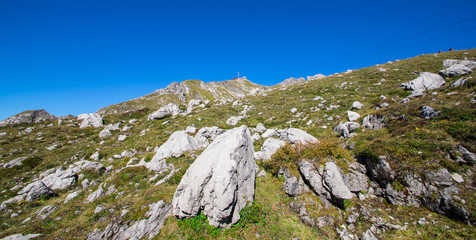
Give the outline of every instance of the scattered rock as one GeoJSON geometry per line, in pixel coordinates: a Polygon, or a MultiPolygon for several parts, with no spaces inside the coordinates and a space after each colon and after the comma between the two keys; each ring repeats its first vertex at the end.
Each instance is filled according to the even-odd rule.
{"type": "Polygon", "coordinates": [[[476,163],[476,154],[473,153],[468,150],[462,146],[461,145],[457,145],[457,148],[458,150],[463,156],[464,161],[468,162],[466,163],[474,164],[475,161],[476,163]]]}
{"type": "Polygon", "coordinates": [[[432,183],[438,186],[450,186],[453,184],[451,175],[447,169],[445,168],[441,168],[435,171],[428,171],[426,174],[427,180],[428,180],[432,183]]]}
{"type": "Polygon", "coordinates": [[[217,136],[225,132],[226,131],[216,126],[213,127],[205,127],[200,129],[197,133],[194,138],[199,148],[204,148],[208,146],[210,142],[214,140],[217,136]]]}
{"type": "Polygon", "coordinates": [[[327,194],[327,190],[324,188],[323,184],[323,180],[321,175],[318,170],[317,170],[313,164],[305,160],[302,160],[299,164],[299,170],[307,183],[316,193],[322,196],[324,196],[327,194]]]}
{"type": "Polygon", "coordinates": [[[319,143],[318,139],[304,131],[296,128],[289,128],[285,130],[278,130],[277,135],[281,138],[279,139],[287,141],[292,144],[299,143],[303,144],[312,143],[319,143]]]}
{"type": "Polygon", "coordinates": [[[439,115],[440,111],[436,111],[436,113],[433,108],[428,106],[423,106],[423,107],[421,111],[421,117],[426,119],[430,119],[435,117],[439,115]]]}
{"type": "Polygon", "coordinates": [[[64,202],[65,203],[69,202],[71,200],[79,195],[80,191],[79,190],[72,193],[68,194],[64,202]]]}
{"type": "Polygon", "coordinates": [[[277,85],[284,86],[286,86],[297,83],[306,81],[303,77],[297,78],[298,79],[292,77],[287,79],[286,79],[277,85]]]}
{"type": "Polygon", "coordinates": [[[39,110],[36,110],[26,111],[16,115],[10,117],[4,120],[0,121],[0,127],[10,125],[24,123],[34,123],[41,122],[52,119],[56,119],[57,117],[47,112],[43,109],[39,110]]]}
{"type": "Polygon", "coordinates": [[[110,130],[106,128],[104,129],[99,133],[99,137],[102,138],[104,138],[112,136],[112,134],[110,130]]]}
{"type": "Polygon", "coordinates": [[[61,167],[50,169],[40,174],[40,178],[43,183],[49,188],[52,190],[63,190],[67,188],[77,181],[78,177],[76,173],[70,168],[69,168],[65,170],[64,171],[62,167],[61,167]]]}
{"type": "Polygon", "coordinates": [[[148,116],[148,119],[149,121],[154,120],[159,120],[164,118],[170,115],[175,116],[182,112],[181,111],[178,105],[171,103],[170,103],[165,106],[161,107],[159,110],[155,111],[148,116]]]}
{"type": "Polygon", "coordinates": [[[347,138],[352,137],[351,132],[352,132],[360,128],[360,126],[358,123],[352,122],[344,122],[346,123],[340,122],[334,129],[334,131],[340,134],[342,137],[347,138]]]}
{"type": "Polygon", "coordinates": [[[385,118],[383,116],[373,115],[369,115],[365,117],[364,118],[362,122],[362,127],[368,129],[374,130],[378,130],[384,127],[385,126],[384,122],[385,118]]]}
{"type": "Polygon", "coordinates": [[[357,113],[352,111],[347,111],[348,119],[349,121],[353,122],[359,119],[360,118],[360,114],[357,113]]]}
{"type": "Polygon", "coordinates": [[[459,174],[458,173],[454,173],[452,174],[451,175],[452,179],[458,183],[463,183],[464,181],[463,177],[459,174]]]}
{"type": "Polygon", "coordinates": [[[22,161],[28,158],[29,157],[20,157],[15,159],[14,159],[3,165],[4,168],[11,168],[15,166],[20,166],[22,165],[22,161]]]}
{"type": "Polygon", "coordinates": [[[285,181],[284,184],[285,193],[293,197],[301,194],[304,187],[304,183],[301,177],[298,182],[298,178],[296,176],[292,176],[286,169],[284,176],[285,181]]]}
{"type": "Polygon", "coordinates": [[[118,137],[118,141],[124,141],[127,137],[127,135],[119,135],[118,137]]]}
{"type": "Polygon", "coordinates": [[[261,133],[262,133],[267,130],[265,126],[261,123],[258,123],[256,126],[256,132],[261,133]]]}
{"type": "Polygon", "coordinates": [[[476,63],[475,61],[465,60],[458,60],[448,59],[443,61],[443,67],[446,68],[453,67],[451,66],[458,65],[462,65],[468,68],[472,69],[476,68],[476,63]]]}
{"type": "Polygon", "coordinates": [[[78,116],[78,120],[82,120],[81,125],[80,123],[80,128],[92,127],[96,128],[104,126],[103,125],[103,120],[101,116],[97,113],[91,113],[89,114],[81,114],[78,116]]]}
{"type": "Polygon", "coordinates": [[[36,238],[43,235],[44,234],[14,234],[16,235],[11,235],[4,238],[1,239],[3,240],[26,240],[36,238]]]}
{"type": "Polygon", "coordinates": [[[321,74],[317,74],[313,76],[307,76],[307,81],[311,81],[321,79],[325,77],[325,75],[321,74]]]}
{"type": "Polygon", "coordinates": [[[226,124],[233,126],[237,125],[239,121],[241,121],[244,117],[245,116],[240,116],[234,117],[236,116],[232,116],[227,119],[226,124]]]}
{"type": "Polygon", "coordinates": [[[265,139],[273,136],[276,136],[276,129],[268,129],[260,136],[265,139]]]}
{"type": "Polygon", "coordinates": [[[52,190],[47,187],[42,181],[38,180],[36,181],[31,183],[25,187],[20,191],[18,193],[19,196],[26,201],[30,201],[39,199],[44,196],[50,196],[54,194],[52,190]]]}
{"type": "Polygon", "coordinates": [[[351,110],[356,109],[360,109],[365,106],[361,103],[357,101],[354,101],[352,105],[351,110]]]}
{"type": "Polygon", "coordinates": [[[50,216],[56,209],[56,207],[49,205],[44,207],[40,210],[34,213],[37,214],[37,218],[43,220],[50,216]]]}
{"type": "Polygon", "coordinates": [[[450,87],[459,87],[464,85],[470,77],[466,78],[461,78],[454,82],[450,87]]]}
{"type": "Polygon", "coordinates": [[[203,208],[204,213],[208,218],[210,224],[219,227],[225,227],[235,223],[240,219],[239,212],[248,204],[253,202],[254,194],[255,174],[255,162],[253,158],[254,150],[249,131],[245,125],[234,129],[229,130],[216,138],[194,162],[185,173],[177,189],[172,202],[173,210],[173,214],[180,218],[197,216],[203,208]]]}

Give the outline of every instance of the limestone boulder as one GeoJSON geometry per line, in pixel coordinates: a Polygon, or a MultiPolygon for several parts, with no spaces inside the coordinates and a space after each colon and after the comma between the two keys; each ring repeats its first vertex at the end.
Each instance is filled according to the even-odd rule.
{"type": "Polygon", "coordinates": [[[103,120],[100,114],[96,113],[92,113],[88,114],[80,114],[77,119],[82,121],[80,124],[80,128],[92,127],[96,128],[104,126],[103,125],[103,120]]]}
{"type": "Polygon", "coordinates": [[[271,159],[271,157],[277,150],[286,145],[286,141],[281,140],[279,139],[273,138],[269,137],[271,138],[266,139],[261,148],[261,158],[262,160],[266,160],[271,159]]]}
{"type": "Polygon", "coordinates": [[[346,186],[342,176],[336,164],[332,162],[327,162],[325,165],[324,169],[323,180],[324,185],[326,188],[331,194],[333,198],[341,200],[350,199],[352,198],[352,194],[350,190],[346,186]]]}
{"type": "Polygon", "coordinates": [[[219,227],[226,227],[237,222],[240,218],[239,212],[247,205],[253,202],[254,196],[256,170],[253,156],[254,150],[250,133],[246,126],[242,126],[237,128],[227,131],[216,138],[193,163],[186,172],[177,188],[172,202],[173,214],[180,218],[184,218],[196,216],[202,211],[208,218],[210,224],[219,227]]]}
{"type": "Polygon", "coordinates": [[[418,92],[422,92],[426,90],[436,89],[441,87],[441,86],[445,84],[445,81],[440,75],[432,73],[426,72],[421,72],[417,78],[407,83],[402,84],[403,87],[407,90],[411,90],[414,92],[412,93],[418,92]]]}

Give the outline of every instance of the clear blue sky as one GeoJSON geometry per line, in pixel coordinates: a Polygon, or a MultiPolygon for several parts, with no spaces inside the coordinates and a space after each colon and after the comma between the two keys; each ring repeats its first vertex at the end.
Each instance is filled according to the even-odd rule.
{"type": "Polygon", "coordinates": [[[77,114],[95,112],[100,108],[144,95],[163,87],[174,81],[189,79],[200,79],[206,82],[232,79],[238,71],[254,82],[265,85],[273,85],[289,77],[298,77],[322,73],[326,75],[369,66],[385,62],[448,49],[468,49],[476,47],[476,0],[432,1],[269,1],[142,1],[115,1],[15,0],[1,0],[0,8],[0,120],[24,110],[43,108],[55,115],[77,114]]]}

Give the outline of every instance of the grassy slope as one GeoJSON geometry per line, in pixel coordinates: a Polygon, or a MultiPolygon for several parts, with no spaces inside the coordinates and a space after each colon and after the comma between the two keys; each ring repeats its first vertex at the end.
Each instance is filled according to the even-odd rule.
{"type": "MultiPolygon", "coordinates": [[[[416,78],[412,71],[424,71],[437,72],[442,69],[442,61],[447,58],[476,60],[476,50],[461,51],[418,56],[414,58],[362,69],[346,74],[333,75],[320,80],[289,86],[284,90],[279,89],[269,92],[267,97],[247,97],[242,99],[242,105],[255,106],[240,123],[254,127],[259,121],[271,128],[299,127],[320,138],[345,143],[356,142],[356,148],[352,151],[344,149],[350,155],[356,155],[367,150],[378,156],[387,155],[393,168],[398,172],[410,169],[419,171],[442,166],[453,172],[475,171],[472,167],[454,164],[446,158],[446,153],[451,152],[456,144],[462,144],[475,153],[475,104],[470,102],[474,97],[475,85],[472,79],[467,87],[447,89],[450,83],[458,78],[447,79],[448,84],[435,91],[437,95],[429,94],[405,104],[397,103],[410,93],[399,88],[400,84],[416,78]],[[358,112],[363,116],[370,114],[379,114],[387,117],[388,128],[378,131],[358,131],[358,136],[349,140],[338,140],[332,129],[341,121],[346,121],[346,112],[354,101],[360,101],[366,106],[358,112]],[[438,110],[442,110],[440,117],[430,120],[420,119],[419,112],[423,105],[429,105],[438,110]],[[310,111],[322,101],[311,100],[318,95],[327,101],[318,111],[310,111]],[[385,109],[374,110],[381,102],[387,102],[391,105],[385,109]],[[341,106],[337,109],[325,110],[331,104],[341,106]],[[298,109],[299,117],[289,111],[294,107],[298,109]],[[387,72],[380,72],[377,68],[386,68],[387,72]],[[381,95],[386,96],[387,100],[380,100],[381,95]],[[312,124],[306,125],[310,119],[312,124]]],[[[198,108],[190,115],[150,122],[146,121],[149,110],[128,114],[112,114],[105,117],[105,123],[123,122],[121,127],[128,125],[134,127],[127,132],[114,131],[113,136],[100,146],[98,134],[101,129],[79,129],[76,121],[57,126],[57,121],[0,128],[7,135],[0,138],[0,154],[4,163],[21,156],[31,156],[22,166],[9,169],[0,168],[0,202],[8,199],[17,193],[9,189],[19,184],[25,185],[40,173],[52,167],[68,164],[75,155],[77,160],[89,156],[100,149],[101,162],[106,166],[113,166],[114,171],[126,165],[128,158],[108,161],[113,155],[132,148],[138,150],[137,158],[152,157],[145,150],[148,146],[155,147],[165,142],[172,132],[193,125],[198,128],[208,126],[231,127],[225,124],[228,116],[238,116],[243,107],[227,105],[218,107],[212,103],[204,109],[198,108]],[[30,134],[18,134],[29,126],[36,128],[30,134]],[[125,134],[129,137],[123,142],[117,141],[118,134],[125,134]],[[53,144],[59,144],[59,149],[52,151],[45,149],[53,144]],[[131,119],[139,119],[134,125],[126,122],[131,119]],[[140,132],[147,129],[146,135],[141,136],[140,132]]],[[[177,159],[169,159],[182,170],[167,183],[157,187],[147,180],[155,175],[143,168],[131,168],[101,176],[93,173],[84,173],[89,180],[97,179],[115,185],[119,192],[90,204],[82,204],[91,191],[84,192],[68,204],[62,204],[68,193],[81,188],[79,183],[52,198],[11,206],[12,212],[0,212],[0,237],[15,233],[45,233],[47,239],[62,238],[82,238],[97,227],[102,229],[115,217],[119,217],[123,208],[131,211],[122,219],[129,220],[142,219],[147,209],[147,205],[162,199],[169,203],[184,171],[192,163],[196,152],[177,159]],[[59,208],[46,220],[35,219],[32,213],[48,205],[54,205],[59,208]],[[93,214],[94,210],[99,204],[115,211],[93,214]],[[25,224],[19,224],[28,217],[33,218],[25,224]],[[20,214],[15,217],[10,217],[13,212],[20,214]]],[[[260,218],[245,217],[242,224],[226,231],[203,227],[205,220],[183,221],[170,217],[158,238],[282,238],[335,238],[334,226],[321,229],[311,228],[300,222],[289,206],[292,199],[286,196],[282,190],[283,181],[271,176],[257,180],[255,207],[247,210],[260,218]]],[[[476,234],[475,228],[420,208],[407,208],[391,206],[384,201],[369,200],[364,203],[352,202],[350,207],[370,206],[382,210],[375,213],[385,217],[391,214],[401,224],[410,223],[407,231],[387,231],[383,237],[400,239],[433,237],[438,239],[471,237],[476,234]],[[437,223],[421,226],[411,224],[423,216],[437,223]]],[[[336,224],[342,224],[349,212],[332,208],[325,211],[317,209],[313,214],[319,216],[330,214],[336,218],[336,224]]],[[[474,192],[461,185],[466,206],[475,212],[474,192]]],[[[366,231],[371,221],[363,219],[357,227],[357,234],[366,231]]],[[[475,179],[465,179],[470,188],[475,179]]],[[[153,101],[149,101],[150,109],[157,105],[153,101]]],[[[257,149],[262,142],[258,140],[255,144],[257,149]]],[[[313,195],[303,197],[313,199],[313,195]]]]}

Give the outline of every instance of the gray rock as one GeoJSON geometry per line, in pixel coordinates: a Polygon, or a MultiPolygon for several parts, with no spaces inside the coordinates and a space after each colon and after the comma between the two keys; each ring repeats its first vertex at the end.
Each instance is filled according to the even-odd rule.
{"type": "Polygon", "coordinates": [[[104,138],[112,136],[112,134],[110,130],[106,128],[104,129],[99,133],[99,137],[102,138],[104,138]]]}
{"type": "Polygon", "coordinates": [[[31,183],[18,192],[18,196],[19,195],[26,201],[30,201],[39,199],[44,196],[50,196],[54,194],[52,190],[47,187],[42,181],[38,180],[36,181],[31,183]]]}
{"type": "Polygon", "coordinates": [[[44,234],[14,234],[16,235],[11,235],[1,239],[2,240],[26,240],[36,238],[43,235],[44,234]]]}
{"type": "Polygon", "coordinates": [[[453,184],[451,175],[447,169],[446,168],[442,168],[435,171],[428,171],[426,174],[427,180],[428,180],[433,184],[439,186],[450,186],[453,184]]]}
{"type": "Polygon", "coordinates": [[[302,160],[299,164],[299,169],[301,173],[305,180],[308,184],[316,193],[320,195],[325,196],[327,195],[327,190],[324,188],[323,183],[323,179],[321,175],[318,170],[317,170],[313,164],[305,160],[302,160]]]}
{"type": "Polygon", "coordinates": [[[462,65],[470,69],[475,69],[476,67],[476,63],[475,61],[465,60],[458,60],[448,59],[443,61],[443,67],[446,68],[453,67],[451,66],[458,65],[462,65]]]}
{"type": "Polygon", "coordinates": [[[466,78],[461,78],[454,82],[450,87],[459,87],[464,85],[470,77],[466,78]]]}
{"type": "Polygon", "coordinates": [[[469,68],[463,65],[457,64],[449,67],[444,70],[439,71],[439,74],[446,77],[460,76],[463,75],[471,74],[473,71],[469,68]]]}
{"type": "Polygon", "coordinates": [[[262,123],[258,123],[256,126],[256,132],[260,133],[264,133],[262,132],[266,131],[266,128],[262,123]]]}
{"type": "Polygon", "coordinates": [[[226,122],[226,124],[233,126],[237,125],[239,121],[240,121],[244,118],[246,117],[243,116],[232,116],[228,118],[226,122]]]}
{"type": "Polygon", "coordinates": [[[385,190],[385,195],[387,199],[391,204],[396,205],[405,205],[405,194],[394,189],[391,184],[387,184],[387,186],[385,190]]]}
{"type": "Polygon", "coordinates": [[[105,191],[102,186],[104,185],[102,183],[98,188],[97,190],[90,194],[85,202],[85,203],[89,203],[93,202],[98,199],[105,195],[105,191]]]}
{"type": "Polygon", "coordinates": [[[277,85],[284,86],[286,86],[306,81],[303,77],[297,78],[297,79],[292,77],[287,79],[286,79],[277,85]]]}
{"type": "Polygon", "coordinates": [[[414,92],[422,92],[426,90],[436,89],[441,87],[441,86],[445,84],[445,81],[440,75],[432,73],[426,72],[420,72],[419,77],[407,83],[402,84],[403,87],[407,90],[411,90],[414,92]]]}
{"type": "Polygon", "coordinates": [[[451,173],[451,177],[454,178],[452,179],[458,183],[463,183],[464,181],[463,177],[459,174],[457,173],[453,173],[452,175],[451,173]]]}
{"type": "Polygon", "coordinates": [[[4,168],[11,168],[15,166],[20,166],[22,165],[22,161],[28,158],[29,157],[20,157],[15,159],[14,159],[3,165],[4,168]]]}
{"type": "Polygon", "coordinates": [[[56,209],[57,208],[52,205],[48,205],[50,206],[46,206],[38,211],[34,213],[37,214],[37,218],[43,220],[50,216],[56,209]]]}
{"type": "Polygon", "coordinates": [[[82,120],[81,125],[80,123],[80,128],[92,127],[96,128],[104,126],[103,125],[103,121],[102,116],[97,113],[91,113],[89,114],[81,114],[78,116],[78,120],[82,120]]]}
{"type": "Polygon", "coordinates": [[[0,126],[4,126],[23,123],[34,123],[41,122],[52,119],[56,119],[57,117],[47,112],[43,109],[39,110],[36,110],[26,111],[16,115],[10,117],[4,120],[0,121],[0,126]]]}
{"type": "Polygon", "coordinates": [[[368,115],[363,119],[362,123],[362,127],[367,129],[376,130],[382,129],[385,125],[384,122],[385,118],[382,116],[372,115],[368,115]]]}
{"type": "Polygon", "coordinates": [[[369,228],[368,230],[363,233],[361,240],[378,240],[369,228]]]}
{"type": "Polygon", "coordinates": [[[428,106],[423,106],[423,107],[421,111],[421,117],[426,119],[430,119],[435,117],[439,115],[440,111],[436,111],[436,113],[433,108],[428,106]]]}
{"type": "Polygon", "coordinates": [[[407,174],[404,179],[408,190],[412,195],[420,197],[421,196],[426,195],[426,193],[427,191],[425,186],[421,180],[417,175],[413,174],[407,174]]]}
{"type": "Polygon", "coordinates": [[[156,153],[150,162],[146,162],[142,160],[140,161],[139,165],[142,165],[151,170],[156,171],[160,171],[164,170],[164,159],[172,157],[178,157],[182,156],[185,152],[200,149],[196,142],[192,136],[188,135],[186,131],[175,131],[169,138],[165,143],[161,145],[156,153]]]}
{"type": "Polygon", "coordinates": [[[349,174],[344,175],[344,180],[346,185],[351,192],[353,192],[357,193],[368,189],[368,181],[369,179],[366,174],[363,173],[358,171],[353,170],[348,173],[349,174]]]}
{"type": "Polygon", "coordinates": [[[360,118],[360,114],[359,114],[356,112],[351,111],[347,111],[348,120],[352,122],[358,120],[360,118]]]}
{"type": "Polygon", "coordinates": [[[311,81],[321,79],[325,77],[325,75],[321,74],[317,74],[313,76],[307,76],[307,81],[311,81]]]}
{"type": "Polygon", "coordinates": [[[468,162],[466,163],[474,164],[476,161],[476,154],[473,153],[468,150],[462,146],[461,145],[457,145],[457,148],[458,150],[463,156],[464,161],[468,162]]]}
{"type": "Polygon", "coordinates": [[[262,160],[266,160],[271,159],[271,157],[277,150],[286,145],[286,141],[281,140],[273,138],[269,137],[271,138],[266,139],[261,148],[261,158],[262,160]]]}
{"type": "Polygon", "coordinates": [[[357,101],[354,101],[352,105],[351,110],[356,109],[360,109],[365,106],[361,103],[357,101]]]}
{"type": "Polygon", "coordinates": [[[274,136],[276,136],[276,129],[268,129],[260,136],[264,139],[274,136]]]}
{"type": "Polygon", "coordinates": [[[77,181],[78,177],[76,173],[70,168],[63,170],[62,167],[52,169],[48,170],[41,174],[40,175],[41,180],[46,186],[52,190],[63,190],[67,188],[77,181]]]}
{"type": "Polygon", "coordinates": [[[177,104],[170,103],[165,106],[161,107],[159,110],[155,111],[148,116],[148,119],[149,121],[154,120],[159,120],[164,118],[170,115],[175,116],[181,113],[182,112],[177,104]]]}
{"type": "Polygon", "coordinates": [[[197,216],[202,208],[204,213],[208,218],[210,224],[219,227],[225,227],[235,223],[240,219],[239,213],[249,202],[253,202],[254,192],[254,182],[256,174],[255,162],[253,158],[254,151],[250,134],[246,126],[242,126],[227,131],[216,138],[195,161],[186,172],[176,190],[172,204],[174,215],[181,218],[197,216]]]}
{"type": "Polygon", "coordinates": [[[80,191],[79,190],[72,193],[68,194],[64,202],[65,203],[69,202],[71,200],[79,195],[80,191]]]}
{"type": "Polygon", "coordinates": [[[372,159],[363,159],[365,162],[366,167],[371,179],[375,181],[382,187],[386,187],[388,183],[392,182],[396,175],[396,174],[392,169],[390,165],[386,160],[386,156],[380,156],[378,161],[376,161],[372,159]]]}
{"type": "Polygon", "coordinates": [[[205,148],[209,145],[210,141],[212,141],[219,135],[225,132],[225,130],[217,127],[218,126],[214,126],[212,127],[205,127],[200,129],[197,133],[194,138],[199,148],[205,148]]]}
{"type": "Polygon", "coordinates": [[[352,194],[345,184],[339,170],[341,170],[332,162],[327,162],[325,165],[324,169],[323,180],[324,186],[331,194],[334,199],[344,200],[347,199],[351,199],[353,195],[352,194]]]}
{"type": "Polygon", "coordinates": [[[292,176],[286,169],[284,176],[285,181],[284,184],[284,189],[286,194],[293,197],[301,194],[304,187],[304,183],[301,177],[298,182],[298,178],[296,176],[292,176]]]}
{"type": "Polygon", "coordinates": [[[285,139],[292,144],[299,143],[303,144],[314,143],[319,143],[318,139],[304,131],[296,128],[289,128],[287,129],[278,135],[280,135],[280,139],[283,140],[285,139]]]}
{"type": "Polygon", "coordinates": [[[360,126],[358,123],[352,122],[344,122],[346,123],[340,122],[334,129],[334,131],[340,134],[341,136],[346,138],[351,137],[351,133],[360,128],[360,126]]]}
{"type": "Polygon", "coordinates": [[[239,212],[248,204],[253,202],[254,194],[256,170],[253,157],[254,149],[249,131],[245,125],[234,129],[229,130],[216,138],[193,163],[186,172],[181,181],[175,193],[172,204],[173,208],[173,214],[181,218],[197,216],[203,208],[204,213],[208,218],[210,224],[219,227],[226,227],[237,222],[240,218],[239,212]]]}

